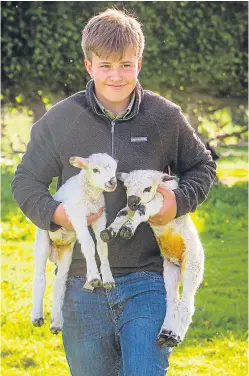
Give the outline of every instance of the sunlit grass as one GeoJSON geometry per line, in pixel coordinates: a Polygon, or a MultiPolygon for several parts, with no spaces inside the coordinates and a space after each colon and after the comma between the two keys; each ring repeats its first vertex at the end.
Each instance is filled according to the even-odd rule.
{"type": "MultiPolygon", "coordinates": [[[[183,345],[174,351],[171,360],[171,368],[169,376],[192,375],[214,375],[222,370],[222,375],[233,375],[232,370],[236,368],[236,375],[247,375],[246,348],[247,285],[246,266],[246,237],[239,237],[239,247],[233,236],[229,234],[222,239],[209,239],[210,235],[206,233],[201,236],[206,252],[206,269],[204,281],[198,292],[196,299],[196,314],[183,345]]],[[[47,289],[44,302],[46,324],[41,328],[34,328],[30,321],[33,269],[33,242],[17,242],[3,245],[2,266],[2,286],[3,292],[2,315],[2,333],[4,338],[2,344],[2,375],[56,375],[54,374],[69,375],[62,345],[61,335],[55,336],[50,334],[49,327],[51,304],[51,291],[52,281],[54,277],[52,264],[48,264],[47,279],[47,289]]]]}
{"type": "Polygon", "coordinates": [[[239,181],[243,182],[244,181],[248,181],[248,151],[247,147],[241,147],[232,146],[228,147],[221,147],[217,149],[217,152],[222,154],[222,158],[218,162],[217,174],[220,180],[227,185],[231,185],[239,181]]]}
{"type": "Polygon", "coordinates": [[[182,376],[198,376],[202,375],[209,376],[248,376],[248,367],[247,344],[245,341],[239,340],[235,340],[231,334],[231,336],[204,342],[196,341],[192,343],[188,341],[185,345],[174,350],[171,360],[168,376],[173,376],[177,375],[182,376]]]}
{"type": "Polygon", "coordinates": [[[1,141],[2,143],[2,151],[8,151],[8,139],[12,142],[14,150],[18,150],[25,151],[25,145],[28,141],[30,136],[30,131],[32,123],[32,117],[27,115],[23,112],[19,112],[14,109],[8,111],[4,110],[4,124],[6,124],[6,128],[4,128],[5,136],[7,137],[3,137],[1,141]]]}
{"type": "Polygon", "coordinates": [[[10,243],[2,246],[2,268],[2,334],[3,338],[2,343],[2,375],[59,375],[69,375],[62,344],[61,335],[54,336],[50,333],[49,328],[51,305],[51,287],[54,276],[52,263],[48,263],[47,274],[47,287],[44,300],[45,324],[42,328],[33,328],[30,318],[32,297],[32,285],[34,265],[33,256],[33,242],[10,243]]]}

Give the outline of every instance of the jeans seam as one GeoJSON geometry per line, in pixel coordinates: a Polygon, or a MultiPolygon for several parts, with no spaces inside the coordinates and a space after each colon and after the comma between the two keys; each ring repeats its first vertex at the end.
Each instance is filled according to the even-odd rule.
{"type": "MultiPolygon", "coordinates": [[[[116,314],[114,309],[112,309],[112,304],[110,303],[113,303],[112,299],[109,293],[106,290],[106,295],[110,310],[112,319],[115,325],[116,329],[117,336],[119,334],[118,323],[118,315],[116,314]]],[[[120,356],[116,363],[115,369],[114,370],[115,376],[119,376],[119,375],[121,360],[122,353],[120,353],[120,356]]],[[[116,346],[119,347],[120,345],[120,341],[118,340],[116,335],[115,334],[115,338],[116,346]]],[[[116,287],[117,289],[117,284],[116,287]]]]}
{"type": "Polygon", "coordinates": [[[115,312],[115,310],[113,310],[111,305],[112,301],[112,300],[107,291],[106,292],[107,299],[111,313],[112,318],[117,330],[118,333],[118,321],[117,316],[115,312]]]}
{"type": "Polygon", "coordinates": [[[115,373],[115,376],[119,376],[120,366],[121,362],[121,358],[122,354],[116,362],[115,371],[114,369],[115,373]]]}

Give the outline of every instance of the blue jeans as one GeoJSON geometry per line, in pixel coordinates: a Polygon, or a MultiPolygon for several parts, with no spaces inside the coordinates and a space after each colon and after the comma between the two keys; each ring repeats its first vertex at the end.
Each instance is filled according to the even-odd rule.
{"type": "Polygon", "coordinates": [[[86,279],[82,277],[70,277],[67,282],[67,287],[63,307],[63,341],[67,359],[72,376],[166,376],[169,365],[168,359],[172,349],[158,347],[156,340],[165,316],[166,296],[163,278],[160,273],[152,272],[136,272],[127,275],[114,277],[116,286],[113,290],[105,290],[101,288],[96,288],[92,291],[83,288],[86,279]]]}

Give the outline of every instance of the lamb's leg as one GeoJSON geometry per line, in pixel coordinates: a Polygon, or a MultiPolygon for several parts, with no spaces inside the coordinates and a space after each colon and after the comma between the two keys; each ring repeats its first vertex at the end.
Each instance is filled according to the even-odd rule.
{"type": "Polygon", "coordinates": [[[100,260],[101,264],[100,268],[102,276],[103,286],[104,288],[109,289],[115,287],[115,283],[112,274],[109,263],[108,256],[108,248],[107,244],[103,242],[100,235],[102,230],[104,230],[106,225],[106,215],[104,211],[102,215],[102,216],[95,221],[95,222],[91,224],[95,234],[97,245],[97,250],[100,260]]]}
{"type": "Polygon", "coordinates": [[[188,252],[185,262],[185,265],[182,272],[182,279],[183,289],[182,296],[179,308],[180,319],[179,326],[177,333],[182,341],[185,336],[190,324],[191,324],[195,309],[194,303],[195,295],[199,286],[203,279],[204,269],[204,253],[201,246],[201,248],[199,248],[200,252],[195,254],[188,252]],[[187,258],[189,255],[189,259],[187,258]]]}
{"type": "Polygon", "coordinates": [[[57,263],[58,269],[57,274],[54,280],[52,294],[52,315],[50,327],[50,331],[54,334],[58,334],[62,328],[62,315],[61,317],[62,306],[64,298],[66,286],[66,282],[72,258],[74,243],[72,243],[67,246],[58,247],[58,256],[57,263]]]}
{"type": "Polygon", "coordinates": [[[93,287],[102,287],[102,282],[97,266],[95,258],[95,245],[93,240],[89,232],[87,225],[86,218],[85,216],[79,217],[74,216],[70,218],[78,239],[81,245],[81,249],[82,253],[86,260],[87,272],[87,282],[93,287]]]}
{"type": "Polygon", "coordinates": [[[102,286],[102,282],[97,266],[95,258],[95,245],[91,236],[88,229],[87,222],[87,215],[83,206],[77,204],[77,206],[73,203],[69,201],[64,203],[64,207],[67,214],[69,218],[76,233],[76,236],[81,246],[81,251],[86,260],[87,272],[87,282],[93,287],[98,287],[102,286]]]}
{"type": "Polygon", "coordinates": [[[126,239],[130,239],[134,234],[136,230],[140,223],[148,221],[149,217],[159,212],[162,206],[163,200],[161,193],[160,195],[156,195],[149,203],[145,204],[140,204],[138,208],[134,213],[133,217],[126,222],[121,228],[119,235],[123,238],[126,239]]]}
{"type": "Polygon", "coordinates": [[[112,223],[112,224],[102,231],[101,230],[100,236],[103,242],[107,242],[106,243],[110,241],[116,237],[120,229],[125,222],[130,218],[133,213],[128,207],[127,205],[126,207],[119,211],[115,219],[112,223]]]}
{"type": "Polygon", "coordinates": [[[46,263],[48,258],[51,251],[50,239],[49,236],[48,231],[43,230],[38,228],[36,233],[36,237],[34,250],[35,268],[35,275],[33,285],[33,306],[31,316],[32,322],[34,326],[42,326],[44,322],[43,313],[43,301],[46,284],[46,263]]]}
{"type": "Polygon", "coordinates": [[[159,334],[157,338],[157,341],[160,346],[174,347],[180,342],[180,338],[175,334],[176,329],[179,325],[179,286],[181,279],[181,274],[180,267],[176,265],[171,262],[166,258],[164,258],[164,279],[166,292],[167,306],[166,311],[166,315],[159,334]]]}

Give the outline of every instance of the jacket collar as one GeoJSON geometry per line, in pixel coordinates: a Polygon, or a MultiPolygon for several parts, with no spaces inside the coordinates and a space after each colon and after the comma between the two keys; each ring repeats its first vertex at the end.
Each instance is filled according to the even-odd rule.
{"type": "MultiPolygon", "coordinates": [[[[95,113],[99,114],[97,107],[97,104],[95,99],[94,90],[94,80],[92,79],[87,83],[86,88],[86,97],[89,104],[92,109],[95,113]]],[[[134,91],[135,91],[135,102],[132,110],[127,119],[134,116],[138,114],[141,101],[142,101],[143,95],[143,90],[139,82],[137,81],[134,91]]]]}

